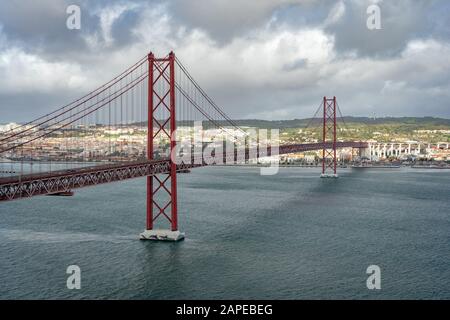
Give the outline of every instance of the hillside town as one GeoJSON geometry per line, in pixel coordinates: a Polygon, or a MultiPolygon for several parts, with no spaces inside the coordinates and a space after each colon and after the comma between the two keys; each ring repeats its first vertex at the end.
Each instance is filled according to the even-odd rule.
{"type": "MultiPolygon", "coordinates": [[[[147,127],[141,124],[134,124],[114,126],[98,125],[82,125],[56,130],[49,135],[31,142],[2,154],[2,161],[63,161],[67,162],[120,161],[145,159],[147,150],[147,127]]],[[[349,149],[338,150],[337,159],[342,163],[367,161],[372,162],[400,162],[405,164],[410,163],[433,162],[450,162],[450,155],[449,144],[450,130],[446,129],[414,130],[414,138],[423,137],[419,140],[414,140],[404,135],[393,134],[389,137],[378,131],[374,131],[369,139],[363,140],[369,144],[369,149],[360,151],[349,149]],[[446,141],[436,141],[436,137],[447,137],[446,141]]],[[[233,143],[236,147],[243,147],[246,136],[249,132],[258,132],[258,128],[246,126],[239,130],[234,128],[216,129],[202,129],[202,146],[221,148],[222,141],[226,140],[233,143]]],[[[322,141],[321,131],[313,129],[291,128],[281,130],[275,139],[259,134],[259,144],[268,145],[302,143],[316,143],[322,141]]],[[[318,165],[322,156],[322,150],[279,156],[280,163],[287,165],[318,165]]],[[[179,126],[177,132],[177,141],[182,144],[190,143],[194,136],[194,128],[179,126]]],[[[155,141],[156,157],[166,156],[169,145],[169,139],[162,134],[155,141]]],[[[349,139],[353,141],[362,141],[359,134],[360,129],[339,129],[338,140],[349,139]]],[[[0,125],[0,139],[5,138],[21,125],[15,123],[10,123],[5,125],[0,125]]],[[[37,128],[29,126],[22,126],[21,130],[27,129],[31,135],[38,132],[37,128]]],[[[257,139],[247,139],[246,145],[251,148],[257,146],[257,139]]],[[[267,158],[261,158],[256,161],[262,163],[274,160],[267,158]]],[[[53,130],[50,126],[47,130],[53,130]]]]}

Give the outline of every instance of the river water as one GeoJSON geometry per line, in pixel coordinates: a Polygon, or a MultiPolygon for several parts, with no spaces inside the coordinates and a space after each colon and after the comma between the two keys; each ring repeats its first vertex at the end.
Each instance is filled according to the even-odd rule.
{"type": "Polygon", "coordinates": [[[318,168],[282,168],[276,176],[260,176],[258,168],[238,167],[205,167],[179,176],[179,229],[187,234],[184,242],[172,243],[138,241],[138,235],[145,227],[145,179],[139,179],[77,190],[74,197],[39,197],[0,204],[0,299],[78,299],[82,298],[111,299],[319,299],[325,298],[362,299],[397,298],[402,299],[450,299],[450,170],[392,169],[385,170],[365,169],[341,169],[339,180],[320,179],[318,168]],[[68,265],[78,265],[81,270],[81,290],[69,290],[66,286],[68,265]],[[368,290],[366,268],[377,264],[381,270],[381,290],[368,290]]]}

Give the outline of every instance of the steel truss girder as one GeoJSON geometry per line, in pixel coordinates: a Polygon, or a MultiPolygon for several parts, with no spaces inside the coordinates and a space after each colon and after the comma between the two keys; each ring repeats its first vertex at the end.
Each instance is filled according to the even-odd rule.
{"type": "MultiPolygon", "coordinates": [[[[144,162],[115,165],[81,168],[70,173],[61,171],[46,173],[48,174],[34,174],[14,177],[0,181],[0,201],[5,201],[41,195],[64,192],[79,188],[120,181],[147,176],[153,176],[157,174],[171,173],[171,168],[170,161],[165,160],[161,161],[148,161],[144,162]]],[[[179,165],[176,170],[183,170],[192,167],[185,165],[179,165]]]]}
{"type": "MultiPolygon", "coordinates": [[[[167,158],[162,160],[158,160],[139,162],[133,162],[111,165],[99,166],[73,169],[70,173],[66,171],[56,171],[43,174],[34,174],[4,178],[0,178],[0,201],[5,201],[67,191],[74,189],[126,180],[135,178],[160,174],[167,174],[171,172],[171,163],[167,158]]],[[[331,149],[333,144],[329,142],[324,144],[320,143],[285,145],[280,146],[278,154],[285,154],[325,149],[331,149]]],[[[196,167],[205,166],[209,163],[208,159],[202,158],[201,163],[197,164],[196,160],[197,156],[193,156],[191,160],[191,164],[185,164],[177,165],[175,170],[179,171],[196,167]]],[[[246,149],[244,159],[248,160],[254,157],[269,156],[273,155],[270,147],[267,151],[246,149]]],[[[336,142],[336,148],[368,148],[368,143],[362,142],[336,142]]],[[[234,154],[223,156],[223,160],[236,161],[238,157],[236,150],[234,154]]]]}

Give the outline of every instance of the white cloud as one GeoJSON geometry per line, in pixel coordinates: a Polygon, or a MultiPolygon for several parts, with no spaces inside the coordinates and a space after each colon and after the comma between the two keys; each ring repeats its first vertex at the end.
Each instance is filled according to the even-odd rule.
{"type": "Polygon", "coordinates": [[[193,73],[198,75],[200,81],[214,87],[220,87],[224,83],[237,81],[244,87],[259,87],[265,85],[271,85],[275,88],[287,85],[291,82],[294,74],[301,75],[302,71],[296,70],[287,73],[284,67],[294,65],[299,61],[305,61],[309,67],[325,64],[333,59],[333,39],[318,29],[293,30],[280,28],[276,30],[261,30],[248,36],[235,38],[232,42],[224,46],[219,46],[206,35],[197,31],[186,37],[179,48],[178,53],[183,61],[193,69],[193,73]],[[217,75],[212,78],[211,74],[217,75]]]}
{"type": "Polygon", "coordinates": [[[63,62],[49,62],[42,59],[38,56],[26,53],[18,48],[12,48],[0,52],[0,93],[17,94],[32,92],[43,92],[51,94],[56,91],[61,90],[78,90],[84,87],[87,80],[83,74],[79,65],[63,62]]]}
{"type": "Polygon", "coordinates": [[[346,7],[343,1],[339,1],[333,6],[324,22],[324,27],[328,27],[336,23],[341,20],[344,16],[346,11],[346,7]]]}
{"type": "Polygon", "coordinates": [[[112,28],[114,23],[126,12],[141,7],[137,4],[132,2],[125,3],[114,4],[110,6],[101,7],[93,12],[94,15],[99,17],[100,23],[100,31],[85,35],[85,39],[90,48],[98,50],[99,47],[110,47],[114,43],[114,39],[112,35],[112,28]]]}
{"type": "MultiPolygon", "coordinates": [[[[82,94],[105,82],[150,51],[161,57],[173,50],[203,87],[232,117],[298,118],[311,116],[323,95],[337,96],[345,114],[368,115],[376,108],[377,114],[406,115],[432,115],[450,116],[445,106],[450,90],[450,44],[432,37],[424,38],[417,37],[405,42],[406,47],[396,56],[380,58],[367,56],[361,57],[355,52],[344,55],[337,53],[336,37],[327,31],[326,26],[346,19],[347,15],[344,2],[339,2],[329,14],[324,24],[315,26],[294,26],[278,21],[274,25],[271,14],[256,14],[267,18],[265,22],[236,35],[223,44],[202,27],[191,27],[178,21],[168,5],[147,5],[140,8],[138,20],[131,32],[136,41],[126,46],[108,49],[102,46],[102,42],[110,44],[114,43],[113,27],[118,18],[133,7],[115,6],[103,8],[98,14],[104,17],[100,29],[90,34],[85,40],[90,42],[92,52],[86,52],[82,59],[76,61],[49,61],[36,54],[7,44],[5,36],[0,32],[0,93],[17,94],[39,91],[50,95],[55,92],[78,92],[82,94]]],[[[275,6],[264,0],[256,10],[271,12],[275,6]]],[[[276,5],[297,3],[299,1],[279,1],[276,5]]],[[[225,2],[215,1],[221,5],[226,6],[225,2]]]]}
{"type": "Polygon", "coordinates": [[[278,9],[292,5],[297,5],[316,2],[318,0],[249,0],[241,1],[219,0],[208,0],[207,4],[202,0],[192,0],[188,1],[182,0],[174,0],[171,8],[177,17],[183,22],[195,28],[201,28],[214,37],[221,39],[226,38],[230,39],[236,35],[241,34],[265,24],[266,20],[271,18],[273,12],[278,9]]]}

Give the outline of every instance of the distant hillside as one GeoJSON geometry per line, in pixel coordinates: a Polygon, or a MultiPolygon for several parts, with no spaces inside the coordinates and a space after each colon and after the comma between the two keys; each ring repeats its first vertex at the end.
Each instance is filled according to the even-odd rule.
{"type": "MultiPolygon", "coordinates": [[[[404,127],[410,129],[446,129],[450,128],[450,119],[427,117],[384,117],[380,118],[356,117],[347,116],[343,118],[344,122],[348,125],[354,125],[387,126],[404,127]]],[[[319,118],[312,119],[309,118],[305,119],[281,120],[268,121],[268,120],[249,119],[233,120],[239,127],[254,127],[266,129],[279,129],[300,128],[304,127],[308,124],[312,124],[315,126],[320,125],[322,120],[319,118]]],[[[193,125],[191,121],[178,122],[178,126],[187,125],[191,126],[193,125]]],[[[224,126],[229,126],[229,123],[222,121],[215,121],[224,126]]],[[[137,125],[146,126],[148,122],[134,123],[137,125]]],[[[340,123],[342,119],[337,119],[340,123]]]]}
{"type": "MultiPolygon", "coordinates": [[[[387,125],[410,126],[427,129],[434,128],[450,128],[450,119],[427,117],[387,117],[379,118],[357,117],[352,117],[348,116],[343,119],[347,125],[353,124],[370,125],[387,125]]],[[[312,122],[316,124],[322,120],[320,119],[305,119],[283,120],[277,120],[271,121],[251,119],[247,120],[235,120],[236,124],[242,127],[248,126],[252,127],[265,128],[269,129],[274,128],[301,128],[312,122]]]]}

